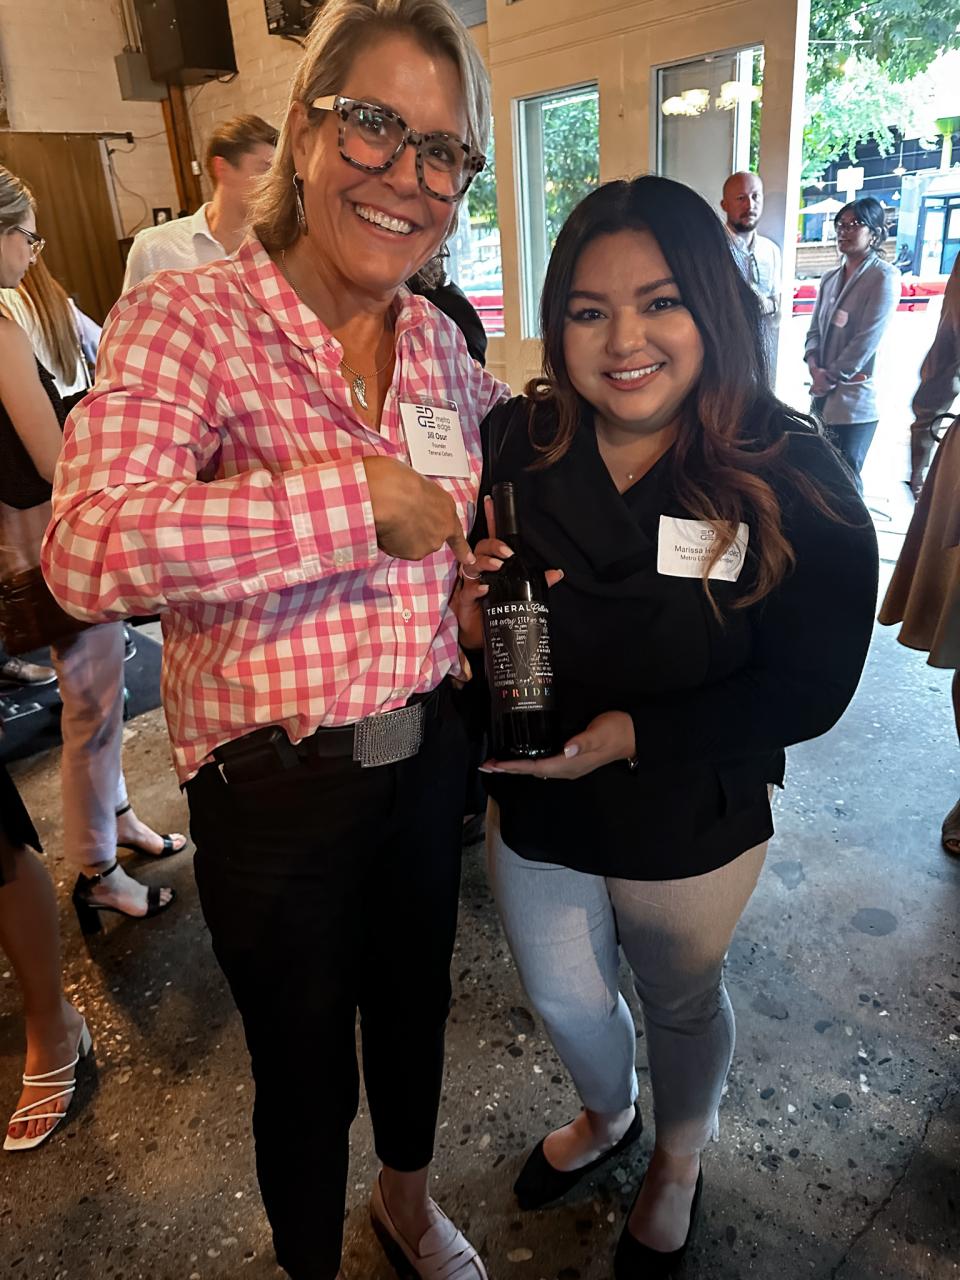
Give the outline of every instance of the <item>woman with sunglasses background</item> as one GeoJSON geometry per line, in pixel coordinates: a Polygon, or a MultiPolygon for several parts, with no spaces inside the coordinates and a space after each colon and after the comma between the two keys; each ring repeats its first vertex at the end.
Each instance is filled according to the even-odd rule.
{"type": "Polygon", "coordinates": [[[821,417],[828,436],[850,466],[862,493],[861,470],[878,424],[878,405],[873,377],[877,350],[899,300],[901,288],[900,274],[882,258],[882,246],[887,235],[883,205],[870,196],[846,204],[834,218],[841,263],[823,276],[806,338],[805,358],[812,377],[811,392],[815,412],[821,417]]]}
{"type": "MultiPolygon", "coordinates": [[[[914,421],[911,432],[911,478],[908,482],[917,504],[879,616],[881,624],[903,623],[897,639],[904,645],[928,653],[928,665],[953,671],[952,702],[957,732],[960,739],[960,430],[956,416],[948,413],[960,392],[960,258],[956,259],[948,281],[936,337],[922,365],[920,385],[913,400],[914,421]]],[[[941,845],[948,854],[960,857],[960,799],[942,819],[941,845]]]]}
{"type": "Polygon", "coordinates": [[[253,236],[234,257],[184,273],[162,272],[123,296],[106,324],[96,388],[70,420],[44,567],[59,599],[84,617],[163,612],[164,700],[177,770],[189,796],[199,892],[215,950],[242,1016],[256,1084],[254,1123],[258,1174],[279,1263],[296,1280],[333,1280],[340,1272],[350,1128],[359,1104],[355,1020],[360,1011],[364,1079],[381,1171],[370,1204],[375,1229],[398,1271],[448,1280],[482,1280],[486,1273],[473,1247],[429,1197],[458,898],[467,742],[449,685],[460,670],[452,596],[459,562],[475,563],[464,536],[474,517],[482,457],[478,423],[507,390],[472,360],[456,324],[402,286],[415,273],[432,276],[488,137],[490,106],[486,74],[467,30],[442,0],[336,0],[322,9],[307,41],[274,162],[253,212],[253,236]]]}

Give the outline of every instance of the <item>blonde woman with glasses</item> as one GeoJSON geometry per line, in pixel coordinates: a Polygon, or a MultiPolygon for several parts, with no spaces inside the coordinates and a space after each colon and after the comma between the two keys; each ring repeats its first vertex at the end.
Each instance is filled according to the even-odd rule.
{"type": "Polygon", "coordinates": [[[47,269],[41,256],[33,260],[17,289],[0,288],[0,305],[27,333],[37,359],[52,374],[58,393],[71,404],[82,396],[92,384],[91,372],[100,335],[100,326],[78,308],[59,282],[47,269]]]}
{"type": "Polygon", "coordinates": [[[429,1196],[457,911],[467,742],[450,683],[461,671],[452,601],[459,563],[476,563],[463,534],[475,512],[482,458],[478,423],[507,390],[475,364],[455,323],[403,286],[416,273],[434,278],[469,182],[483,165],[490,111],[487,78],[468,31],[442,0],[334,0],[319,11],[296,76],[274,163],[253,211],[253,236],[233,258],[181,273],[159,273],[121,298],[103,333],[98,384],[70,420],[44,565],[56,595],[73,611],[92,618],[164,613],[164,698],[176,766],[189,798],[201,905],[243,1021],[256,1085],[254,1123],[258,1173],[279,1262],[294,1280],[333,1280],[340,1272],[350,1130],[360,1095],[354,1024],[359,1010],[364,1078],[380,1171],[370,1203],[375,1230],[399,1274],[441,1280],[482,1280],[486,1273],[475,1250],[429,1196]]]}
{"type": "MultiPolygon", "coordinates": [[[[187,839],[178,833],[162,836],[140,821],[129,804],[121,766],[124,638],[122,624],[90,628],[50,646],[63,703],[61,776],[65,857],[78,873],[73,899],[81,926],[89,934],[100,929],[100,912],[117,913],[139,919],[157,914],[173,903],[173,889],[145,886],[117,864],[118,846],[152,857],[181,852],[187,839]]],[[[43,531],[49,518],[51,486],[60,449],[66,409],[49,371],[36,359],[28,335],[0,306],[0,573],[7,577],[37,565],[43,531]]],[[[16,289],[44,246],[36,231],[35,204],[31,191],[14,175],[0,166],[0,289],[16,289]]]]}

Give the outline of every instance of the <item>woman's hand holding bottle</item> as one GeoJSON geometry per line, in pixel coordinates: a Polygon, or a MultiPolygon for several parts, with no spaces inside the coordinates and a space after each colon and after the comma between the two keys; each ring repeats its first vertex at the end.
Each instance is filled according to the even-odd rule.
{"type": "Polygon", "coordinates": [[[620,711],[607,711],[594,718],[586,728],[565,743],[562,754],[534,760],[518,760],[510,761],[488,760],[481,767],[481,771],[486,772],[534,776],[547,780],[572,780],[582,777],[607,764],[631,759],[636,753],[636,739],[632,716],[620,711]]]}
{"type": "MultiPolygon", "coordinates": [[[[488,495],[483,500],[489,536],[479,542],[474,549],[476,564],[461,567],[461,581],[453,597],[452,604],[458,619],[460,644],[466,649],[479,650],[483,645],[481,601],[488,592],[488,584],[482,580],[481,574],[498,572],[506,559],[513,555],[512,549],[496,536],[496,525],[492,498],[488,495]]],[[[545,576],[548,587],[552,587],[564,577],[561,569],[546,570],[545,576]]]]}

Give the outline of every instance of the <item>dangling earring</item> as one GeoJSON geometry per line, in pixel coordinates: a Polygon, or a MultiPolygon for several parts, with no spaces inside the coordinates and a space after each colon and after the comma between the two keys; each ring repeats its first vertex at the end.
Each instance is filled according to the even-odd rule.
{"type": "Polygon", "coordinates": [[[307,234],[307,225],[304,207],[299,184],[303,181],[298,172],[295,172],[292,180],[295,193],[297,214],[299,228],[302,234],[307,234]]]}

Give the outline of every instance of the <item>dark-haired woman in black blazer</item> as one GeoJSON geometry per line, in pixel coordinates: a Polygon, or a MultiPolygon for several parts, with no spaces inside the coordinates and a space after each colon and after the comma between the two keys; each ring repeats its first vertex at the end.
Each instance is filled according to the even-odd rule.
{"type": "MultiPolygon", "coordinates": [[[[565,572],[551,593],[551,631],[562,749],[552,758],[530,762],[490,761],[489,863],[494,890],[521,977],[581,1095],[584,1110],[573,1122],[547,1135],[528,1160],[515,1188],[524,1207],[545,1205],[638,1137],[636,1029],[616,982],[620,948],[630,964],[643,1010],[656,1131],[655,1148],[616,1254],[615,1276],[637,1280],[671,1274],[689,1241],[702,1187],[700,1152],[713,1133],[734,1043],[733,1013],[721,976],[725,952],[761,869],[772,829],[768,788],[783,781],[785,746],[825,733],[839,718],[855,690],[867,650],[876,598],[877,554],[874,531],[847,472],[815,426],[777,401],[768,388],[759,305],[737,269],[716,216],[695,192],[663,178],[606,184],[581,203],[561,232],[547,272],[542,305],[545,371],[521,396],[488,417],[483,493],[498,480],[514,481],[526,550],[537,564],[565,572]]],[[[478,648],[481,583],[467,580],[459,601],[463,643],[478,648]]],[[[482,520],[475,532],[481,567],[495,572],[509,551],[482,520]]]]}

